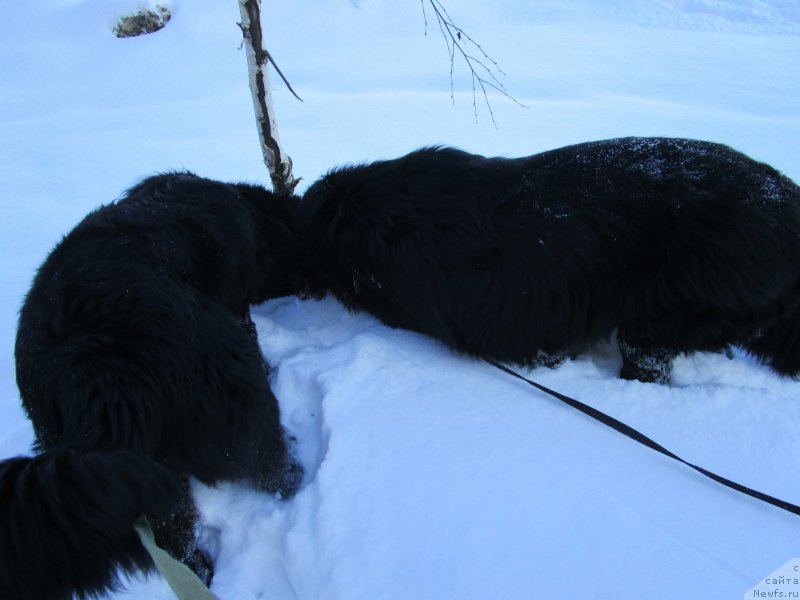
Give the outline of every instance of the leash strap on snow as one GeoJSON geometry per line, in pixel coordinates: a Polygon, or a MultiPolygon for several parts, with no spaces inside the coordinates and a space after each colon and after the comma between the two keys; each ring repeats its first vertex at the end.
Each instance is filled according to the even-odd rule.
{"type": "Polygon", "coordinates": [[[505,366],[492,360],[484,359],[487,363],[512,376],[519,379],[622,434],[646,446],[687,466],[709,478],[727,487],[794,514],[800,516],[800,506],[776,498],[730,480],[689,462],[678,456],[632,427],[592,407],[533,381],[505,366]]]}
{"type": "Polygon", "coordinates": [[[162,575],[179,600],[219,600],[189,568],[175,559],[156,544],[150,524],[145,516],[141,515],[134,523],[134,528],[140,539],[142,544],[150,555],[157,569],[162,575]]]}

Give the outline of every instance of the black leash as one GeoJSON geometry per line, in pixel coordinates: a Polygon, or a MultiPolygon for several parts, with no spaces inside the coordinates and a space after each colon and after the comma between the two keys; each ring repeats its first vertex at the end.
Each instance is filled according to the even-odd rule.
{"type": "Polygon", "coordinates": [[[484,359],[487,363],[549,395],[554,397],[573,408],[638,442],[689,467],[715,481],[737,491],[794,514],[800,516],[800,506],[787,502],[737,483],[689,462],[678,456],[632,427],[594,408],[533,381],[505,366],[492,360],[484,359]]]}

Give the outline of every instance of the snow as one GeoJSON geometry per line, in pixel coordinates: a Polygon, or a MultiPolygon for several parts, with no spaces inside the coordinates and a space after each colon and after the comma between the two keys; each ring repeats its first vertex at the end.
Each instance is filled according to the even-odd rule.
{"type": "MultiPolygon", "coordinates": [[[[263,349],[274,368],[273,385],[307,474],[298,496],[285,502],[236,484],[196,488],[206,543],[218,566],[211,590],[225,600],[262,597],[279,600],[449,598],[737,598],[800,553],[798,518],[721,487],[478,362],[459,357],[421,335],[385,327],[368,315],[348,313],[331,298],[313,302],[284,297],[254,309],[263,349]]],[[[420,146],[441,143],[488,155],[522,155],[592,139],[632,135],[671,135],[725,142],[800,181],[800,2],[748,0],[550,0],[446,1],[453,19],[480,42],[508,75],[501,80],[525,109],[493,93],[490,98],[496,129],[480,98],[474,113],[469,77],[458,62],[451,101],[448,56],[429,10],[427,35],[418,1],[298,0],[263,5],[269,49],[304,101],[299,104],[279,84],[275,97],[281,137],[304,187],[335,165],[397,156],[420,146]]],[[[223,180],[268,181],[258,148],[235,1],[173,0],[171,23],[152,36],[119,40],[110,33],[116,18],[141,6],[136,0],[43,0],[10,3],[0,21],[0,179],[3,183],[0,256],[0,457],[29,452],[33,434],[20,406],[14,380],[13,349],[17,309],[37,267],[55,242],[85,214],[151,172],[183,168],[223,180]]],[[[541,383],[603,409],[690,460],[729,478],[795,503],[799,502],[800,383],[780,378],[743,355],[698,354],[677,360],[671,387],[620,381],[620,355],[611,347],[530,374],[541,383]]],[[[172,598],[163,581],[156,576],[112,597],[133,599],[172,598]]]]}

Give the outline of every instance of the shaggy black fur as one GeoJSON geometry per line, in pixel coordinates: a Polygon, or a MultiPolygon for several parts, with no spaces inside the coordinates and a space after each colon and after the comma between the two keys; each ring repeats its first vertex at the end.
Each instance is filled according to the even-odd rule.
{"type": "Polygon", "coordinates": [[[667,382],[672,360],[680,352],[717,351],[732,343],[742,345],[782,374],[798,376],[800,365],[800,188],[774,169],[722,145],[685,139],[625,138],[575,145],[519,159],[487,158],[448,148],[426,148],[394,160],[333,170],[305,193],[301,211],[308,255],[305,277],[310,294],[334,293],[348,308],[368,310],[389,325],[425,332],[462,353],[531,365],[580,352],[617,332],[623,359],[622,378],[667,382]]]}
{"type": "Polygon", "coordinates": [[[249,305],[290,292],[288,265],[297,248],[292,222],[297,198],[279,197],[252,185],[228,185],[187,174],[169,174],[146,179],[119,201],[91,213],[60,242],[40,268],[21,310],[16,348],[17,379],[23,403],[35,428],[38,456],[0,462],[0,598],[61,598],[98,593],[116,584],[115,569],[150,568],[150,563],[131,526],[140,513],[147,513],[159,544],[210,581],[211,564],[195,543],[195,510],[186,479],[190,476],[209,484],[225,479],[247,479],[263,490],[291,495],[299,482],[300,470],[290,459],[275,399],[249,316],[249,305]]]}

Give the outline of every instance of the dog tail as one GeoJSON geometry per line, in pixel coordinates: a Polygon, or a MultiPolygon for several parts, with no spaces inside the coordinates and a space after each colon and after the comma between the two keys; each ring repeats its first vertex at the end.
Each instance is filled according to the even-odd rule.
{"type": "Polygon", "coordinates": [[[71,598],[73,593],[84,599],[116,587],[118,582],[117,568],[127,572],[135,568],[147,569],[153,565],[134,532],[133,522],[141,513],[168,508],[177,494],[178,484],[170,472],[144,456],[127,452],[91,453],[59,449],[46,451],[34,457],[15,457],[0,463],[0,598],[23,598],[54,599],[71,598]]]}

